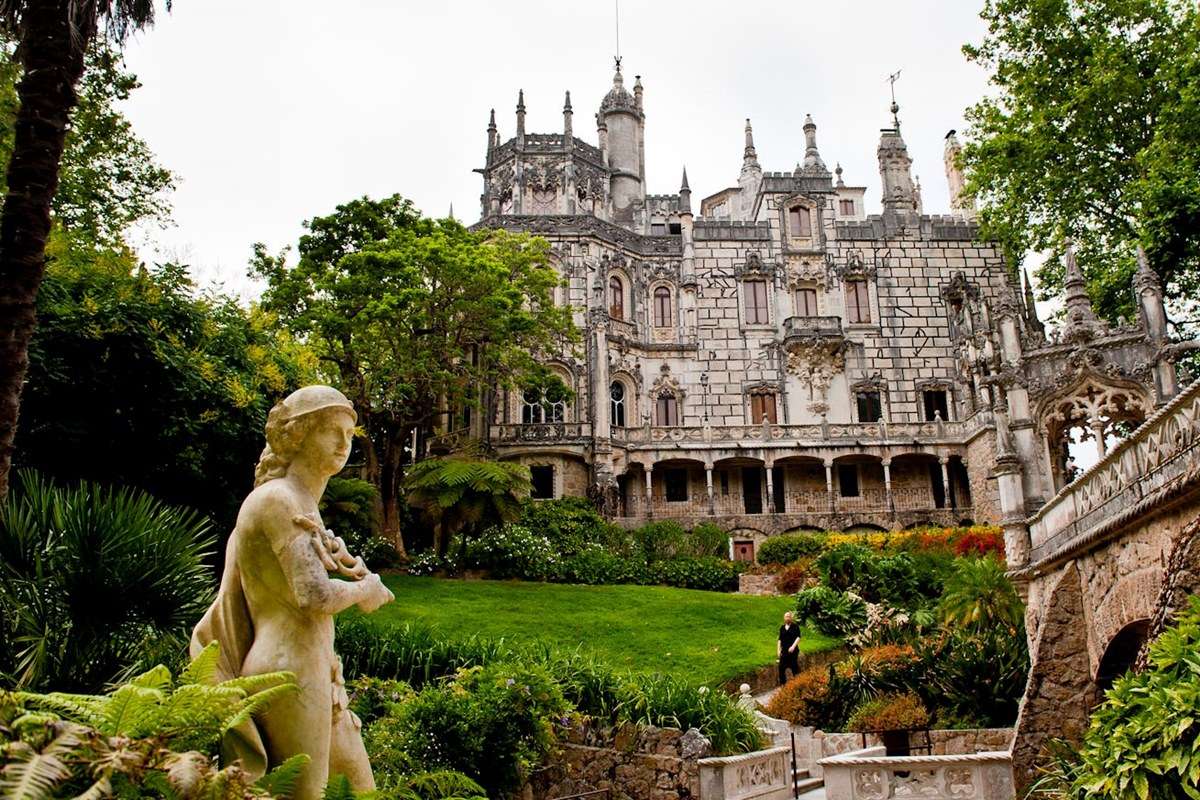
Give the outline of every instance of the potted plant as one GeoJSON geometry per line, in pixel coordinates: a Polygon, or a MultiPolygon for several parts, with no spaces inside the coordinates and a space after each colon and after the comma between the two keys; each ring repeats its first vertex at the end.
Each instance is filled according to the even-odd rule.
{"type": "Polygon", "coordinates": [[[850,731],[866,734],[873,733],[880,736],[888,756],[906,756],[910,754],[909,731],[927,729],[930,714],[920,699],[913,693],[885,694],[861,703],[851,715],[847,726],[850,731]]]}

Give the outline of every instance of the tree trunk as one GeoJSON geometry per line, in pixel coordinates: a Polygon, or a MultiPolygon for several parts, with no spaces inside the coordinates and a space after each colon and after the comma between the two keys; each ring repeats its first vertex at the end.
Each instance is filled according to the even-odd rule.
{"type": "Polygon", "coordinates": [[[382,503],[382,524],[384,533],[392,540],[401,557],[406,559],[407,555],[400,523],[400,497],[402,490],[403,469],[401,463],[403,444],[403,436],[398,440],[387,431],[381,455],[378,486],[382,503]]]}
{"type": "Polygon", "coordinates": [[[23,3],[21,38],[18,51],[25,72],[17,86],[19,108],[15,122],[13,150],[7,172],[8,190],[0,216],[0,497],[6,495],[19,412],[21,392],[28,365],[28,348],[36,323],[36,298],[45,270],[45,247],[51,224],[50,209],[58,185],[59,169],[71,112],[78,100],[74,89],[84,71],[84,51],[95,31],[95,20],[85,20],[80,29],[72,30],[68,0],[23,3]]]}

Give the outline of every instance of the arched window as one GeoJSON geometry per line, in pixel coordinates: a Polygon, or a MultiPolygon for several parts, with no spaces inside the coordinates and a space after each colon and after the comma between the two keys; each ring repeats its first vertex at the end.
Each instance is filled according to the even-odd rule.
{"type": "Polygon", "coordinates": [[[610,387],[611,413],[611,424],[616,427],[626,427],[625,391],[623,384],[618,381],[614,381],[610,387]]]}
{"type": "Polygon", "coordinates": [[[531,424],[542,423],[544,420],[544,410],[542,404],[542,396],[540,390],[532,388],[524,391],[522,398],[521,420],[523,424],[531,424]]]}
{"type": "Polygon", "coordinates": [[[672,323],[671,294],[669,289],[663,285],[654,290],[654,305],[653,309],[655,327],[670,327],[672,323]]]}
{"type": "Polygon", "coordinates": [[[812,236],[811,218],[811,214],[808,208],[799,206],[789,209],[789,225],[791,238],[805,238],[812,236]]]}
{"type": "Polygon", "coordinates": [[[673,395],[665,395],[658,398],[656,404],[656,425],[663,427],[671,427],[679,425],[678,401],[673,395]]]}
{"type": "Polygon", "coordinates": [[[609,315],[615,319],[624,319],[624,296],[623,285],[621,281],[618,277],[612,276],[609,282],[609,315]]]}

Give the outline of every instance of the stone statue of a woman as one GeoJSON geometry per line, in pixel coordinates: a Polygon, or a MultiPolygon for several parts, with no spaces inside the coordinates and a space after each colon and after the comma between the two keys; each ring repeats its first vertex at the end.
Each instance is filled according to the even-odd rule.
{"type": "Polygon", "coordinates": [[[369,613],[395,597],[322,523],[317,506],[328,480],[343,468],[349,456],[356,414],[349,400],[329,386],[307,386],[295,392],[271,408],[266,427],[267,444],[256,469],[255,487],[242,505],[227,546],[224,570],[218,596],[192,634],[192,656],[216,639],[220,646],[219,680],[283,670],[295,673],[300,692],[278,700],[253,722],[231,731],[224,744],[226,759],[240,758],[245,769],[255,776],[300,752],[311,758],[292,796],[297,800],[318,800],[331,774],[346,774],[355,790],[374,789],[374,780],[360,734],[360,722],[348,709],[340,662],[334,651],[334,615],[354,605],[369,613]]]}

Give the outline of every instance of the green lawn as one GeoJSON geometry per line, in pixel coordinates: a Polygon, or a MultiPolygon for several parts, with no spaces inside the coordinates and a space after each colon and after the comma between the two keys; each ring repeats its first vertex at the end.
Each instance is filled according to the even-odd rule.
{"type": "MultiPolygon", "coordinates": [[[[539,640],[561,648],[584,647],[614,667],[641,672],[667,672],[694,683],[715,685],[775,661],[775,637],[784,611],[791,607],[791,598],[750,596],[648,586],[586,586],[500,581],[483,581],[389,576],[384,578],[397,600],[372,615],[378,621],[412,621],[427,624],[455,637],[476,634],[490,638],[503,638],[518,643],[539,640]]],[[[801,652],[817,652],[837,646],[840,641],[807,631],[801,642],[801,652]]]]}

